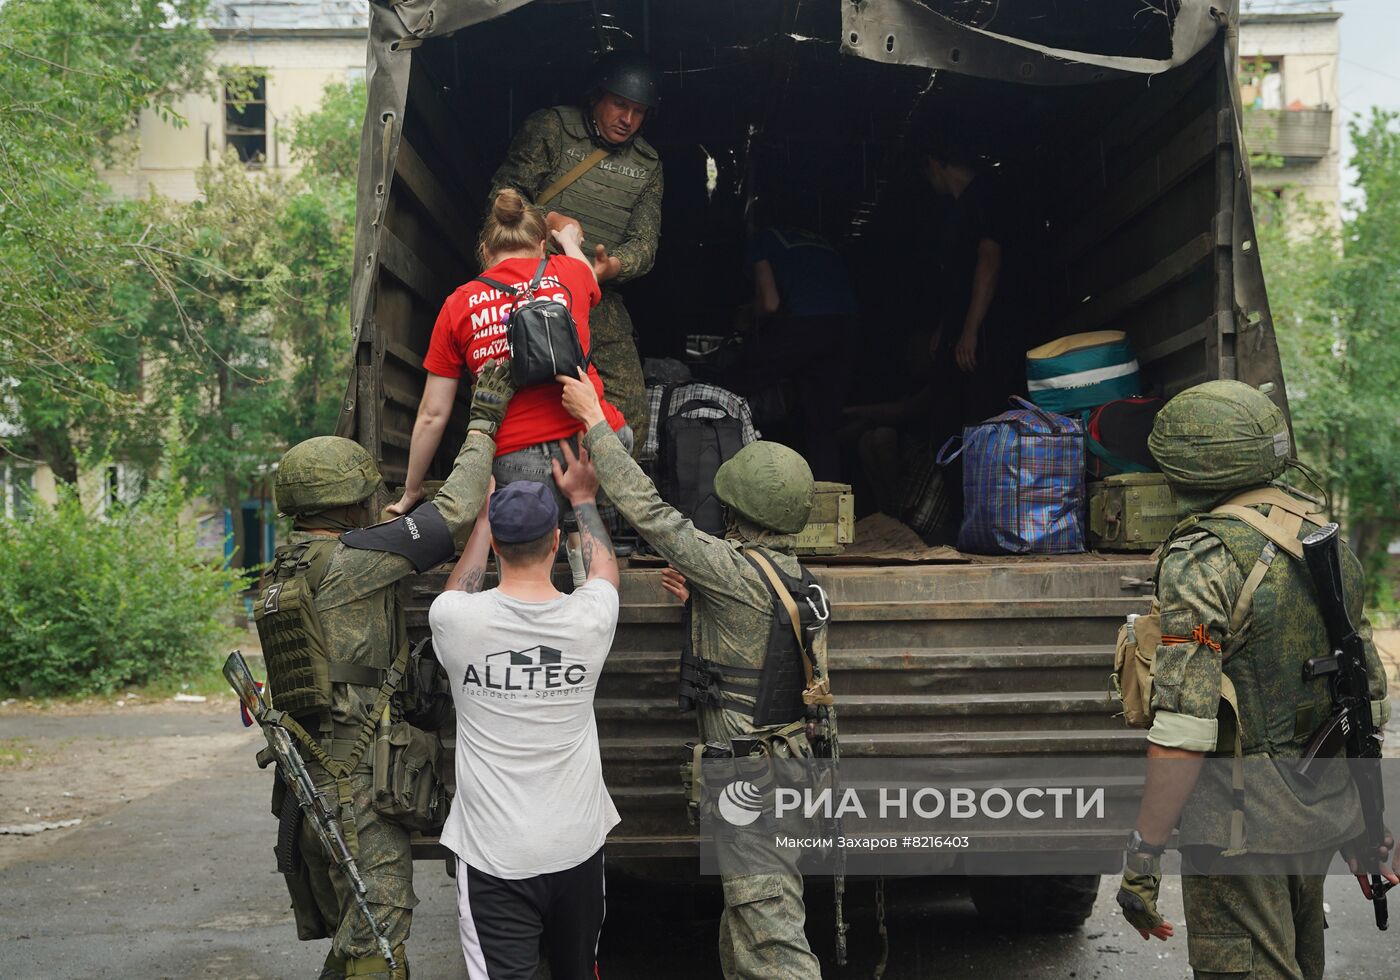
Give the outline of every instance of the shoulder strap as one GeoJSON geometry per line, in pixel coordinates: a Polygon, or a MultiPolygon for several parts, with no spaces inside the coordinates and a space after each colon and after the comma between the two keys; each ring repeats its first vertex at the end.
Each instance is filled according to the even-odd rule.
{"type": "Polygon", "coordinates": [[[570,170],[548,186],[544,190],[536,199],[535,204],[542,207],[556,197],[604,159],[611,154],[611,150],[600,148],[587,156],[570,170]]]}
{"type": "Polygon", "coordinates": [[[1302,525],[1302,518],[1296,514],[1282,513],[1276,505],[1272,507],[1268,518],[1247,506],[1228,503],[1212,509],[1211,514],[1241,520],[1296,559],[1303,560],[1302,545],[1296,536],[1302,525]]]}
{"type": "Polygon", "coordinates": [[[741,552],[759,572],[766,582],[770,591],[782,605],[788,615],[803,666],[807,687],[802,697],[806,704],[834,704],[834,698],[830,692],[829,681],[825,676],[819,680],[815,677],[812,658],[802,635],[800,613],[790,591],[767,556],[760,549],[752,548],[741,552]]]}
{"type": "Polygon", "coordinates": [[[479,281],[500,290],[510,296],[516,296],[519,291],[513,287],[487,277],[478,275],[467,281],[479,281]]]}
{"type": "Polygon", "coordinates": [[[534,275],[527,288],[530,293],[534,292],[540,284],[548,262],[549,258],[546,256],[541,258],[534,275]]]}

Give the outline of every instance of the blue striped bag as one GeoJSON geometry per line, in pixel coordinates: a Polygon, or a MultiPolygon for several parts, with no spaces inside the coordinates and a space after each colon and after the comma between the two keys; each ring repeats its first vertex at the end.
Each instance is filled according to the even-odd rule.
{"type": "Polygon", "coordinates": [[[1027,385],[1031,400],[1048,411],[1068,415],[1092,409],[1109,402],[1141,394],[1138,362],[1131,344],[1123,331],[1097,331],[1066,336],[1027,351],[1026,356],[1027,385]]]}
{"type": "Polygon", "coordinates": [[[1012,400],[1022,406],[963,430],[962,436],[949,439],[938,454],[940,465],[963,455],[964,515],[957,541],[958,550],[980,554],[1073,553],[1085,551],[1084,515],[1085,511],[1085,444],[1083,426],[1079,420],[1047,412],[1019,397],[1012,400]],[[950,452],[960,438],[963,445],[950,452]]]}

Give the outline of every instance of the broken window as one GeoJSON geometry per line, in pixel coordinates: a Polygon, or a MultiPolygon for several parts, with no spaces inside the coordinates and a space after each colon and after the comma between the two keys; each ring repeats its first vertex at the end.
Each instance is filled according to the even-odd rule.
{"type": "Polygon", "coordinates": [[[237,151],[240,161],[253,166],[261,166],[267,160],[267,127],[266,76],[245,70],[226,74],[224,81],[224,121],[225,145],[237,151]]]}

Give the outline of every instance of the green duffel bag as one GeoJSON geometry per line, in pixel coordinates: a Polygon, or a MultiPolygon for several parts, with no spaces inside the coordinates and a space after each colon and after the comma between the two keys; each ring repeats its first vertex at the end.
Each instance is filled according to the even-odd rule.
{"type": "Polygon", "coordinates": [[[1092,551],[1153,551],[1163,543],[1178,521],[1173,495],[1165,477],[1159,473],[1127,473],[1107,477],[1101,482],[1089,483],[1087,489],[1089,516],[1089,545],[1092,551]]]}

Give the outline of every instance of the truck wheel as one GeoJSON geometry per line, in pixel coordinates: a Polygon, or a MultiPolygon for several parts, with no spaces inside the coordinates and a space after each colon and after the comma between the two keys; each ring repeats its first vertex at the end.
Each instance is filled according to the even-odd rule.
{"type": "Polygon", "coordinates": [[[1029,876],[1017,878],[1002,876],[971,876],[967,878],[972,900],[980,916],[990,924],[998,928],[1047,932],[1063,932],[1078,929],[1090,915],[1095,904],[1101,875],[1066,875],[1062,876],[1029,876]]]}

